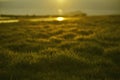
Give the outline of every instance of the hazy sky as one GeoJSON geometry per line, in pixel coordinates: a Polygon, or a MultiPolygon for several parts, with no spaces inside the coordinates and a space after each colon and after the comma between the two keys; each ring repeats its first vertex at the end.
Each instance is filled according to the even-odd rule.
{"type": "Polygon", "coordinates": [[[44,14],[42,15],[51,14],[58,14],[59,10],[61,9],[64,13],[72,11],[79,11],[79,10],[86,13],[91,14],[120,14],[120,0],[0,0],[0,14],[5,14],[3,13],[8,14],[44,14]]]}

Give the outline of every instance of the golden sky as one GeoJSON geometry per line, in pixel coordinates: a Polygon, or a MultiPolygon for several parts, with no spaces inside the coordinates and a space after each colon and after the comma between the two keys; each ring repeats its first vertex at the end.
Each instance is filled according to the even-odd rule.
{"type": "Polygon", "coordinates": [[[119,14],[120,12],[120,0],[0,0],[0,14],[8,13],[9,14],[44,14],[42,15],[51,14],[58,14],[59,10],[62,10],[63,13],[74,11],[79,11],[79,10],[87,13],[92,15],[93,14],[119,14]]]}

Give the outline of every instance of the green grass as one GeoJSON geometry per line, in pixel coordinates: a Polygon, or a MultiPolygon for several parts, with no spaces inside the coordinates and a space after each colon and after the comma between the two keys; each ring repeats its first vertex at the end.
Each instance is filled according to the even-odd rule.
{"type": "Polygon", "coordinates": [[[24,22],[5,24],[0,24],[0,80],[120,80],[120,34],[120,16],[90,16],[88,17],[81,17],[80,20],[72,21],[67,21],[59,22],[55,21],[51,22],[24,22]]]}

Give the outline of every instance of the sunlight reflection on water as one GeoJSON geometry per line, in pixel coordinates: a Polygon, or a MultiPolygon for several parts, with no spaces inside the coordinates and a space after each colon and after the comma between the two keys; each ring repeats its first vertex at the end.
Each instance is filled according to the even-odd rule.
{"type": "Polygon", "coordinates": [[[59,21],[64,21],[66,19],[63,17],[57,17],[56,20],[59,21]]]}
{"type": "Polygon", "coordinates": [[[39,18],[29,19],[29,21],[33,22],[46,21],[65,21],[78,20],[80,18],[70,17],[52,17],[48,18],[39,18]]]}
{"type": "Polygon", "coordinates": [[[19,20],[0,20],[0,23],[12,23],[19,22],[19,20]]]}
{"type": "Polygon", "coordinates": [[[49,17],[45,18],[37,18],[25,19],[27,18],[20,20],[22,19],[18,20],[20,19],[13,19],[15,20],[10,19],[4,20],[5,19],[1,20],[0,19],[0,23],[16,23],[22,21],[26,21],[35,22],[46,21],[50,22],[51,21],[58,21],[62,22],[63,21],[67,21],[78,20],[80,18],[72,17],[49,17]]]}

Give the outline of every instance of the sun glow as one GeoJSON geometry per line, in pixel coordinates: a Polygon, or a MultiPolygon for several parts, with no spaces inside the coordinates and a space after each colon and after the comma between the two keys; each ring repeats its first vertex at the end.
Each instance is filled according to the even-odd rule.
{"type": "Polygon", "coordinates": [[[65,1],[63,0],[58,0],[59,3],[63,3],[65,1]]]}
{"type": "Polygon", "coordinates": [[[62,21],[66,19],[63,17],[57,17],[56,20],[58,21],[62,21]]]}

